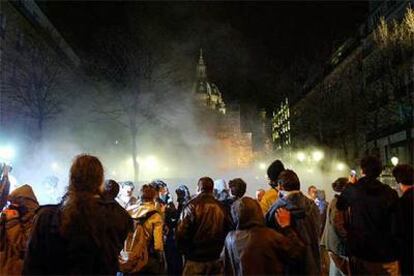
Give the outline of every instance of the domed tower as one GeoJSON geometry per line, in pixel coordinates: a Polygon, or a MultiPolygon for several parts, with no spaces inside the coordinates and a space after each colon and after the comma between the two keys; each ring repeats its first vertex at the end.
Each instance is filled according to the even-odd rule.
{"type": "Polygon", "coordinates": [[[198,63],[196,69],[196,80],[194,86],[193,92],[198,101],[204,106],[206,106],[214,110],[218,110],[220,112],[224,114],[225,112],[225,105],[223,100],[222,95],[218,88],[215,84],[208,81],[207,74],[206,65],[204,61],[202,48],[200,50],[200,54],[198,63]]]}

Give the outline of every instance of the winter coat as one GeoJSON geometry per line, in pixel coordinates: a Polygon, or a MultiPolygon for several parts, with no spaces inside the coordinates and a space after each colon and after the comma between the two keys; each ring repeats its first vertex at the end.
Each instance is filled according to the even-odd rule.
{"type": "MultiPolygon", "coordinates": [[[[61,231],[62,205],[47,205],[40,208],[36,216],[32,233],[28,246],[28,250],[24,263],[23,275],[36,275],[89,274],[114,275],[118,270],[118,257],[123,245],[122,241],[126,239],[127,230],[120,225],[115,226],[116,222],[123,222],[125,217],[121,212],[117,214],[119,208],[116,202],[112,201],[107,201],[97,197],[90,200],[95,200],[94,211],[95,216],[88,219],[98,226],[98,231],[94,234],[75,223],[69,229],[68,234],[63,235],[61,231]]],[[[126,229],[130,223],[126,223],[126,229]]]]}
{"type": "MultiPolygon", "coordinates": [[[[157,212],[145,221],[144,226],[146,236],[146,240],[153,242],[151,250],[163,252],[164,251],[163,238],[163,220],[161,214],[157,212]]],[[[151,211],[157,210],[155,203],[151,202],[144,202],[139,204],[136,208],[130,210],[129,213],[133,219],[139,218],[143,218],[151,211]]]]}
{"type": "Polygon", "coordinates": [[[398,197],[396,192],[388,186],[375,179],[363,177],[354,185],[348,186],[342,193],[337,202],[337,209],[348,212],[349,218],[345,227],[347,234],[348,248],[350,256],[356,257],[366,261],[375,262],[391,262],[398,259],[399,230],[398,197]]]}
{"type": "Polygon", "coordinates": [[[338,195],[336,195],[329,204],[327,211],[327,216],[326,223],[322,237],[321,241],[321,245],[325,247],[328,251],[332,252],[337,255],[343,256],[347,256],[346,245],[346,241],[342,235],[341,236],[340,227],[337,226],[341,219],[343,225],[344,212],[337,209],[336,206],[338,195]]]}
{"type": "Polygon", "coordinates": [[[226,238],[223,253],[224,267],[225,275],[279,275],[284,273],[285,264],[300,259],[304,251],[304,245],[291,227],[282,228],[280,233],[273,230],[265,226],[261,209],[257,201],[251,198],[245,197],[233,203],[232,212],[233,221],[236,223],[236,230],[229,233],[226,238]]]}
{"type": "Polygon", "coordinates": [[[225,238],[231,227],[231,221],[230,216],[224,206],[214,198],[212,194],[206,193],[202,193],[190,200],[184,208],[180,216],[177,227],[176,236],[177,243],[179,250],[183,253],[187,260],[202,262],[211,261],[218,259],[222,250],[225,238]]]}
{"type": "Polygon", "coordinates": [[[279,194],[277,189],[273,187],[266,191],[262,198],[260,202],[260,206],[262,210],[263,215],[265,215],[278,198],[278,194],[279,194]]]}
{"type": "Polygon", "coordinates": [[[413,239],[414,231],[414,216],[413,212],[414,208],[414,186],[404,193],[402,197],[399,199],[399,203],[401,211],[402,219],[402,241],[404,242],[402,246],[401,267],[401,275],[414,275],[414,266],[413,262],[414,258],[414,237],[413,239]]]}
{"type": "Polygon", "coordinates": [[[24,257],[27,248],[27,244],[33,224],[33,219],[36,211],[39,206],[36,198],[30,185],[23,185],[12,192],[8,197],[9,202],[14,205],[18,206],[19,216],[8,220],[4,219],[1,223],[0,236],[1,236],[0,245],[0,275],[19,275],[22,273],[24,257]]]}
{"type": "Polygon", "coordinates": [[[296,231],[306,246],[304,257],[301,262],[296,264],[287,266],[287,274],[294,275],[320,275],[321,271],[319,243],[320,220],[319,209],[313,201],[305,196],[299,191],[292,191],[282,198],[279,198],[269,210],[265,217],[267,226],[280,231],[280,227],[274,218],[277,209],[283,207],[291,211],[292,219],[292,226],[296,231]]]}

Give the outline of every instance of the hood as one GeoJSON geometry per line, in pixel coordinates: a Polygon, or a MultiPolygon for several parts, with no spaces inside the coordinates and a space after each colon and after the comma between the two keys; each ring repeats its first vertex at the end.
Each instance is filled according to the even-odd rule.
{"type": "Polygon", "coordinates": [[[24,184],[26,185],[21,186],[13,191],[8,197],[8,201],[9,200],[11,204],[18,205],[20,206],[19,211],[20,213],[21,211],[22,221],[27,221],[31,219],[35,213],[35,212],[39,207],[39,205],[36,197],[30,185],[24,184]]]}
{"type": "Polygon", "coordinates": [[[244,197],[238,200],[233,203],[231,212],[233,220],[236,226],[237,230],[249,229],[255,226],[264,226],[264,219],[262,211],[257,201],[249,197],[244,197]]]}
{"type": "Polygon", "coordinates": [[[140,218],[144,217],[147,213],[153,210],[156,210],[156,206],[155,203],[147,202],[143,203],[141,203],[138,205],[131,206],[131,208],[128,208],[128,212],[130,216],[134,219],[140,218]]]}
{"type": "Polygon", "coordinates": [[[12,203],[18,203],[30,201],[38,205],[38,202],[36,197],[30,185],[24,184],[26,185],[21,186],[17,188],[8,196],[8,200],[12,203]]]}
{"type": "Polygon", "coordinates": [[[220,193],[222,191],[227,189],[226,182],[222,179],[218,179],[214,181],[214,189],[215,189],[220,193]]]}

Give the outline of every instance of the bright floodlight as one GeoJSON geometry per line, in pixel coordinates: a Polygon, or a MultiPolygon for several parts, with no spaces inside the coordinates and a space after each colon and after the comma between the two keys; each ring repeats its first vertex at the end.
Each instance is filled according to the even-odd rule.
{"type": "Polygon", "coordinates": [[[336,165],[336,169],[339,171],[344,171],[346,166],[345,165],[345,164],[340,162],[341,163],[339,163],[336,165]]]}
{"type": "Polygon", "coordinates": [[[0,159],[2,159],[6,161],[10,161],[14,158],[15,152],[13,148],[9,146],[3,146],[5,147],[0,147],[0,159]]]}
{"type": "Polygon", "coordinates": [[[298,161],[303,162],[306,158],[306,154],[303,152],[298,152],[296,155],[298,161]]]}
{"type": "Polygon", "coordinates": [[[144,160],[144,164],[147,169],[151,170],[155,170],[157,168],[157,164],[158,164],[157,160],[155,156],[149,156],[144,160]]]}
{"type": "Polygon", "coordinates": [[[52,170],[56,171],[57,170],[59,169],[59,166],[57,162],[53,162],[51,165],[52,170]]]}
{"type": "Polygon", "coordinates": [[[260,162],[262,163],[259,163],[259,169],[264,170],[266,169],[266,164],[264,162],[260,162]]]}
{"type": "Polygon", "coordinates": [[[324,158],[324,153],[321,151],[316,151],[312,152],[312,157],[314,161],[318,162],[324,158]]]}
{"type": "Polygon", "coordinates": [[[391,159],[391,164],[392,162],[393,166],[397,166],[399,162],[399,158],[395,156],[394,155],[391,159]]]}

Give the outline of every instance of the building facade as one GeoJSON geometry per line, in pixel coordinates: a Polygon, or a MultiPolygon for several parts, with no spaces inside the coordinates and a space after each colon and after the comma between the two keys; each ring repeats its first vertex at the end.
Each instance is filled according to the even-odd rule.
{"type": "Polygon", "coordinates": [[[290,110],[288,98],[286,97],[284,101],[280,105],[280,107],[276,109],[273,113],[272,122],[272,135],[273,147],[276,152],[281,151],[290,151],[291,141],[290,116],[290,110]]]}
{"type": "Polygon", "coordinates": [[[333,150],[350,164],[355,164],[358,157],[365,153],[376,154],[380,156],[385,164],[390,164],[391,157],[398,156],[401,162],[413,163],[413,100],[414,96],[413,83],[414,61],[411,49],[402,51],[396,43],[388,48],[382,47],[378,42],[375,35],[382,17],[390,27],[392,21],[401,22],[413,1],[373,1],[370,5],[370,13],[366,22],[361,25],[354,37],[350,38],[337,49],[326,64],[322,75],[308,83],[304,88],[303,97],[293,104],[291,108],[291,137],[293,146],[297,148],[303,147],[309,144],[328,147],[333,150]],[[401,54],[405,54],[404,58],[390,58],[401,54]]]}
{"type": "Polygon", "coordinates": [[[72,76],[80,64],[80,60],[46,16],[33,0],[7,1],[0,1],[0,85],[0,129],[7,129],[9,134],[15,131],[26,130],[28,135],[35,129],[39,127],[39,118],[46,120],[52,115],[46,107],[52,107],[48,104],[53,102],[58,94],[52,94],[52,86],[57,86],[58,76],[72,76]],[[43,111],[40,107],[45,107],[43,111]]]}

